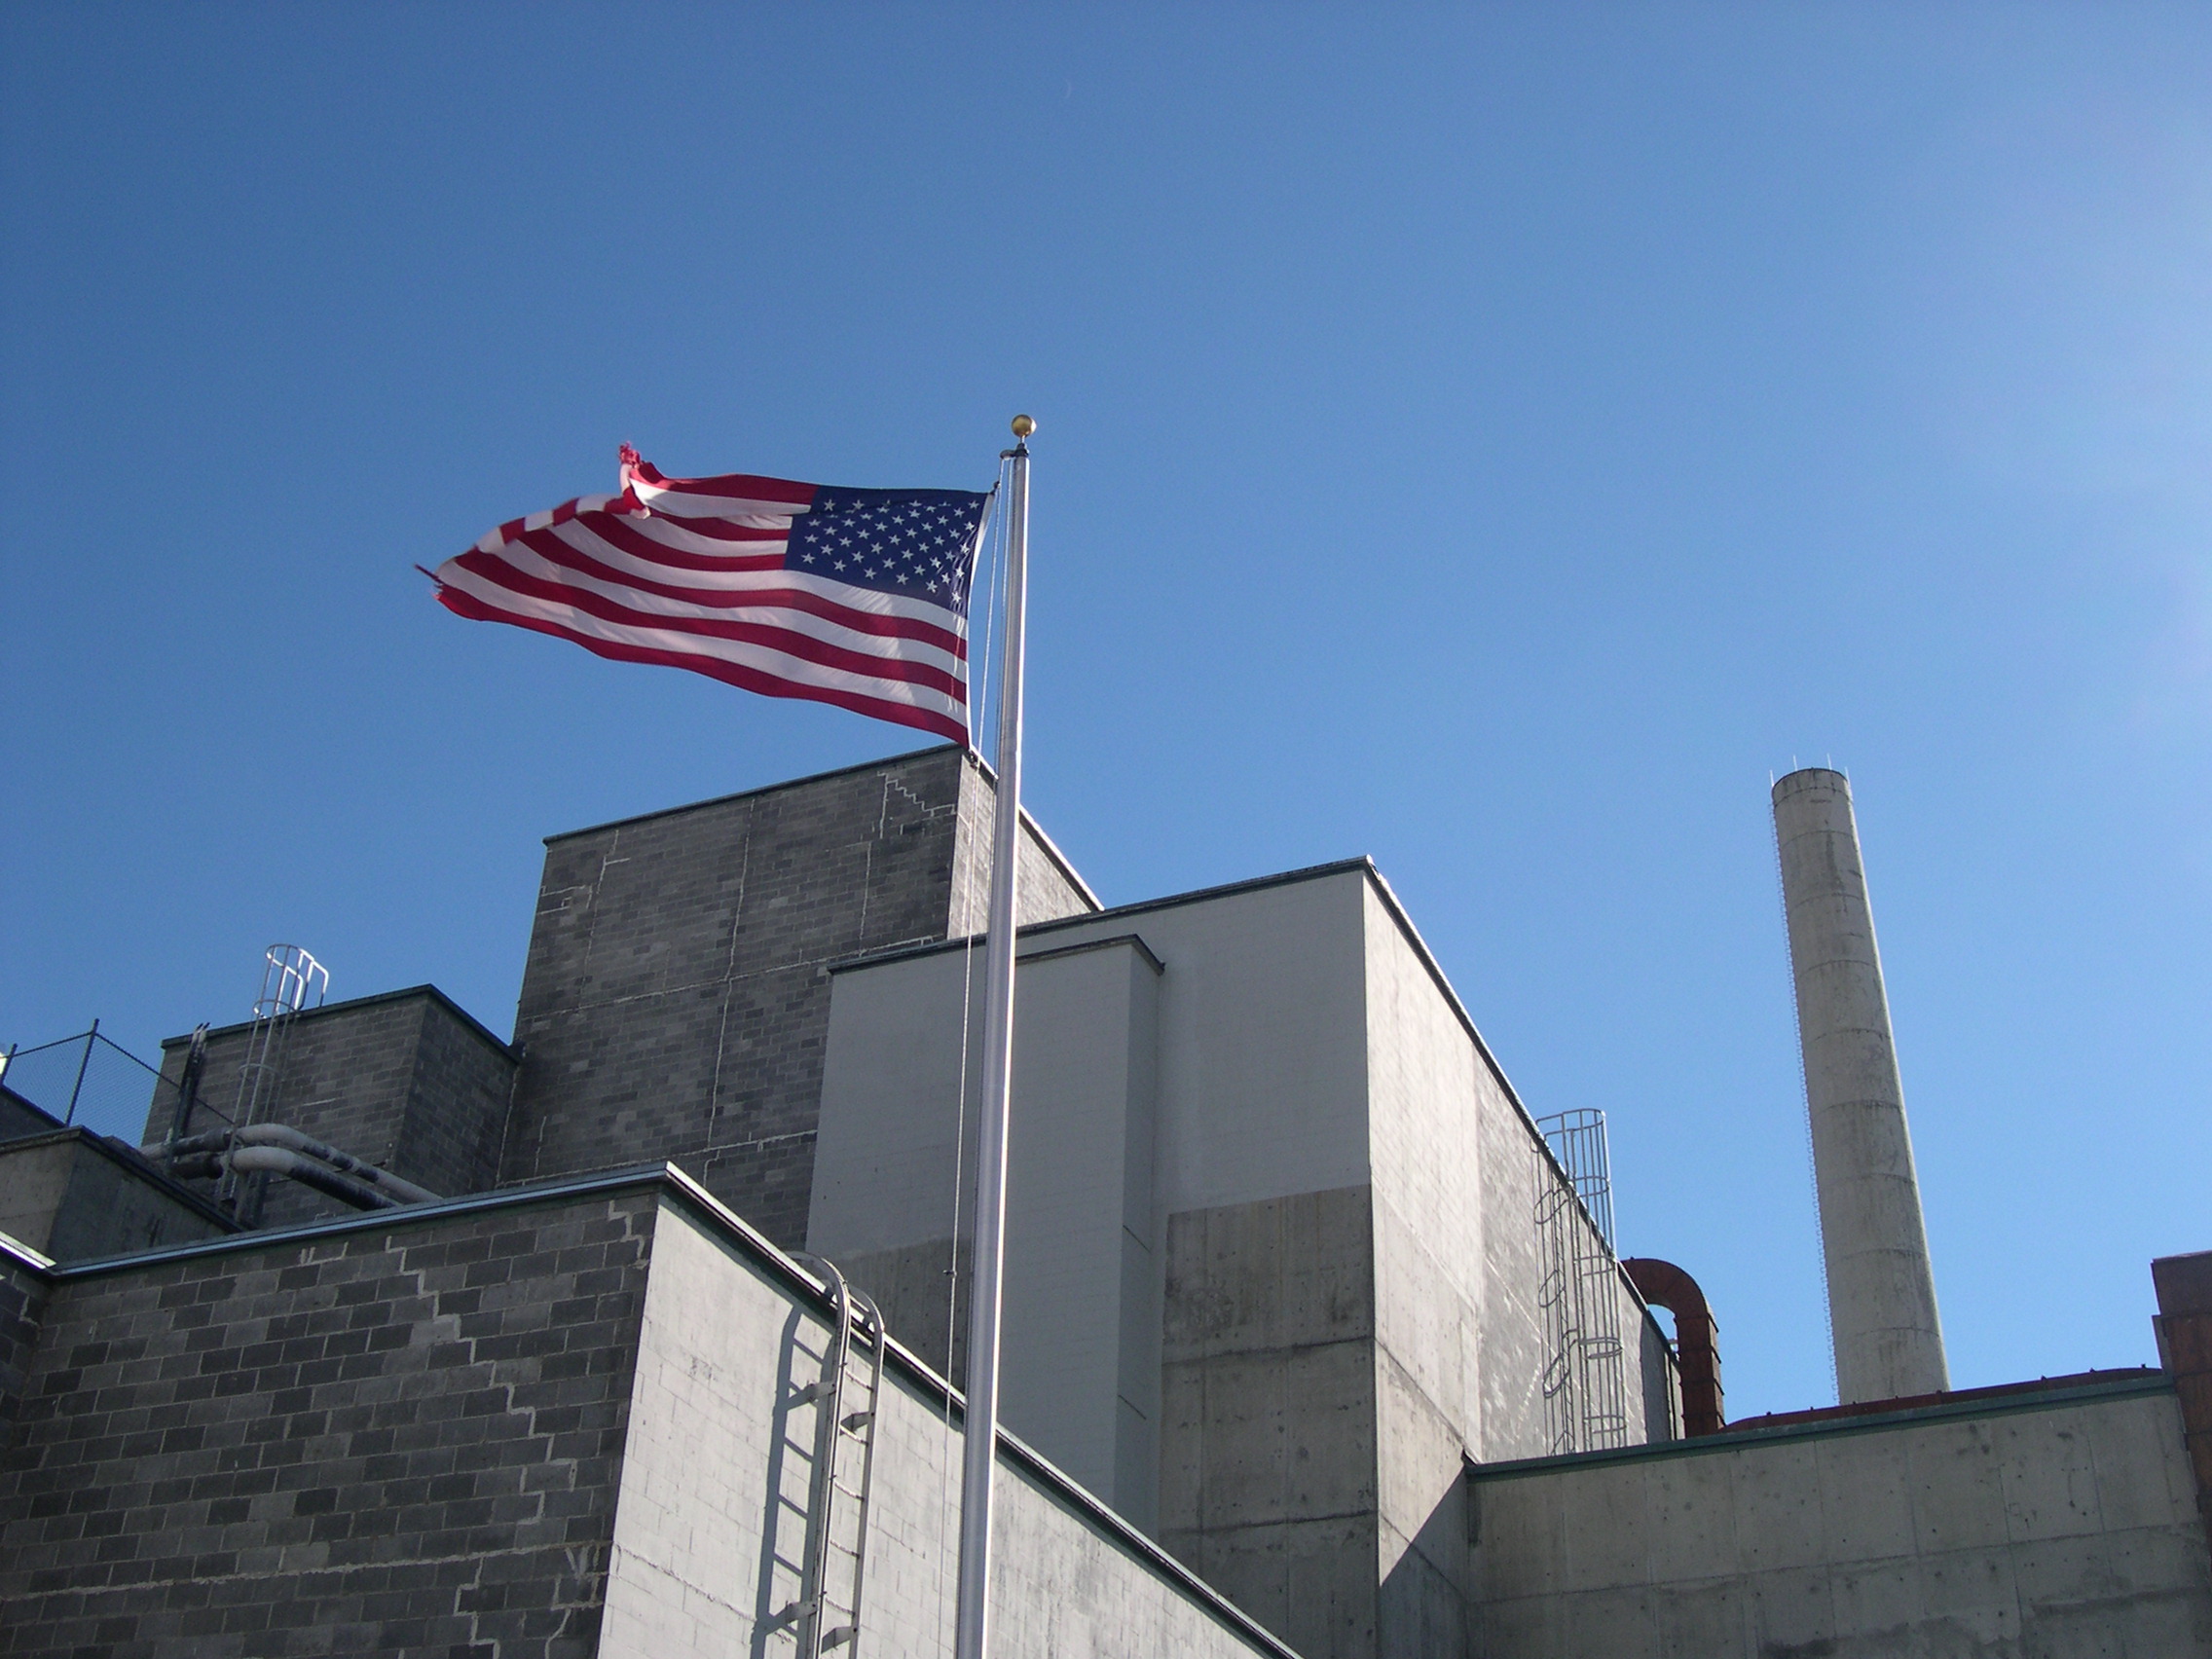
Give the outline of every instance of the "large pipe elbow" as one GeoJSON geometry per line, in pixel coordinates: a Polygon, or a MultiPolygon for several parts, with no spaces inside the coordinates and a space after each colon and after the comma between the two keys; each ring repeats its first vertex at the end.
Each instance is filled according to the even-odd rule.
{"type": "Polygon", "coordinates": [[[240,1146],[226,1156],[229,1166],[240,1173],[262,1172],[280,1174],[356,1208],[370,1210],[397,1207],[399,1200],[298,1153],[269,1144],[240,1146]]]}
{"type": "Polygon", "coordinates": [[[1725,1426],[1724,1400],[1717,1347],[1717,1327],[1699,1285],[1682,1268],[1657,1258],[1623,1259],[1620,1266],[1647,1304],[1669,1309],[1675,1316],[1685,1437],[1697,1437],[1719,1432],[1725,1426]]]}

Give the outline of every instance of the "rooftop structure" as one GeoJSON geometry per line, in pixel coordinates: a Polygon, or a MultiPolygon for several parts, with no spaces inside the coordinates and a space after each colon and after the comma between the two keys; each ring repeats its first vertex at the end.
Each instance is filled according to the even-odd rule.
{"type": "MultiPolygon", "coordinates": [[[[950,1651],[960,1351],[978,1072],[981,906],[993,780],[974,756],[946,747],[552,838],[511,1042],[426,986],[298,1010],[276,1045],[239,1025],[169,1043],[139,1148],[0,1109],[0,1585],[12,1652],[154,1654],[323,1650],[547,1655],[950,1651]],[[271,1064],[247,1127],[224,1115],[252,1064],[271,1064]],[[267,1180],[257,1211],[227,1173],[267,1180]]],[[[1680,1266],[1614,1257],[1600,1121],[1533,1119],[1378,870],[1361,859],[1106,909],[1036,827],[1025,827],[1000,1459],[1014,1491],[994,1569],[1001,1652],[1394,1656],[2060,1651],[2212,1653],[2212,1558],[2199,1506],[2212,1484],[2212,1277],[2189,1258],[2158,1264],[2163,1369],[1962,1394],[1896,1387],[1791,1420],[1724,1421],[1714,1312],[1680,1266]],[[1676,1314],[1679,1355],[1643,1295],[1676,1314]]]]}

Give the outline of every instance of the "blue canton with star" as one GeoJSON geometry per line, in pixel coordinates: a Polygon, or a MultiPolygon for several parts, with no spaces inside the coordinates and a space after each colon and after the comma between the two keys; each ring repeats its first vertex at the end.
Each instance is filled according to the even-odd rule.
{"type": "Polygon", "coordinates": [[[921,599],[966,617],[978,529],[988,496],[965,492],[859,490],[822,487],[808,511],[794,517],[784,568],[868,589],[921,599]]]}

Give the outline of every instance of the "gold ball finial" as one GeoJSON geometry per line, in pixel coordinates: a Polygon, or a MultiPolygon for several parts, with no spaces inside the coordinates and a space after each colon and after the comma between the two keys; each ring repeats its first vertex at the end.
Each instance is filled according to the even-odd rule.
{"type": "Polygon", "coordinates": [[[1035,432],[1036,426],[1034,420],[1028,414],[1017,414],[1011,423],[1011,429],[1017,439],[1024,440],[1035,432]]]}

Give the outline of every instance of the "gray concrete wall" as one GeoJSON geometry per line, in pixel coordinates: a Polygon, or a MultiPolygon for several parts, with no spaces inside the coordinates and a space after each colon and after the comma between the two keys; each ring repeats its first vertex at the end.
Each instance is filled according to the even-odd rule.
{"type": "MultiPolygon", "coordinates": [[[[1162,1220],[1153,1186],[1159,963],[1127,937],[1026,954],[1017,975],[1014,1118],[1011,1129],[1002,1420],[1140,1527],[1153,1527],[1157,1509],[1162,1220]]],[[[959,1235],[969,1237],[981,1081],[980,953],[968,976],[959,951],[899,959],[835,975],[807,1248],[834,1260],[881,1304],[896,1333],[937,1363],[964,1364],[964,1343],[943,1341],[957,1161],[965,1171],[959,1235]],[[958,1139],[963,984],[972,999],[966,1136],[958,1139]]],[[[965,1332],[967,1284],[955,1322],[965,1332]]]]}
{"type": "MultiPolygon", "coordinates": [[[[284,1043],[276,1097],[262,1108],[261,1122],[283,1124],[448,1198],[484,1190],[496,1183],[515,1064],[508,1049],[432,987],[422,986],[332,1004],[295,1015],[284,1043]]],[[[240,1075],[251,1028],[237,1024],[210,1032],[199,1098],[206,1109],[193,1120],[196,1131],[220,1127],[239,1108],[240,1075]]],[[[353,1212],[348,1205],[298,1183],[272,1177],[263,1199],[261,1226],[275,1228],[353,1212]]],[[[174,1037],[164,1042],[162,1076],[142,1137],[148,1145],[166,1139],[171,1127],[175,1085],[182,1072],[190,1039],[174,1037]]],[[[210,1179],[187,1184],[211,1195],[218,1183],[210,1179]]]]}
{"type": "MultiPolygon", "coordinates": [[[[726,1235],[669,1210],[657,1230],[615,1527],[601,1655],[660,1659],[785,1652],[788,1637],[767,1637],[760,1626],[794,1596],[806,1479],[802,1454],[813,1445],[812,1407],[786,1403],[820,1375],[829,1331],[810,1298],[799,1301],[726,1235]]],[[[1272,1650],[1125,1530],[1018,1456],[1001,1453],[994,1532],[994,1652],[1014,1659],[1086,1654],[1204,1659],[1272,1650]]],[[[881,1409],[861,1634],[866,1652],[919,1657],[951,1652],[956,1573],[959,1434],[946,1431],[944,1396],[906,1369],[894,1365],[881,1409]]]]}
{"type": "Polygon", "coordinates": [[[2212,1572],[2170,1387],[2136,1384],[2003,1408],[1961,1406],[1893,1419],[1697,1441],[1622,1459],[1586,1458],[1477,1478],[1481,1616],[1488,1659],[1825,1656],[1833,1659],[2009,1659],[2097,1654],[2120,1659],[2178,1659],[2212,1654],[2212,1572]]]}
{"type": "MultiPolygon", "coordinates": [[[[1378,1649],[1387,1653],[1461,1654],[1473,1651],[1468,1603],[1475,1591],[1461,1476],[1466,1456],[1515,1456],[1546,1451],[1541,1387],[1549,1343],[1534,1295],[1538,1274],[1532,1182],[1556,1182],[1536,1135],[1382,887],[1367,882],[1363,914],[1370,1136],[1373,1174],[1379,1534],[1378,1649]]],[[[1673,1366],[1663,1335],[1626,1279],[1614,1272],[1603,1280],[1625,1348],[1621,1380],[1630,1444],[1672,1437],[1673,1366]]],[[[1602,1249],[1594,1225],[1577,1205],[1567,1219],[1592,1252],[1602,1249]]]]}
{"type": "MultiPolygon", "coordinates": [[[[1135,929],[1158,960],[1155,1213],[1162,1241],[1162,1301],[1150,1342],[1135,1324],[1117,1335],[1118,1355],[1085,1361],[1131,1394],[1155,1366],[1161,1379],[1159,1536],[1175,1554],[1307,1655],[1374,1652],[1376,1570],[1372,1220],[1368,1190],[1362,866],[1057,925],[1031,937],[1030,953],[1115,945],[1135,929]]],[[[943,1262],[953,1157],[951,1112],[894,1121],[907,1097],[948,1099],[957,1088],[961,953],[940,951],[838,972],[821,1155],[842,1172],[818,1184],[814,1243],[875,1287],[905,1285],[934,1300],[926,1273],[943,1262]],[[932,1246],[869,1259],[919,1233],[932,1246]],[[881,1102],[864,1117],[847,1107],[859,1098],[881,1102]]],[[[1023,1287],[1147,1265],[1131,1246],[1139,1205],[1106,1163],[1067,1132],[1091,1089],[1118,1089],[1124,1006],[1066,977],[1067,995],[1044,994],[1048,974],[1070,974],[1083,955],[1032,956],[1017,985],[1016,1081],[1010,1214],[1007,1422],[1058,1456],[1061,1429],[1024,1421],[1020,1379],[1053,1347],[1030,1333],[1067,1326],[1067,1310],[1015,1317],[1023,1287]],[[1025,1183],[1049,1200],[1024,1224],[1025,1183]],[[1055,1036],[1026,1024],[1051,1011],[1055,1036]]],[[[1079,1472],[1101,1494],[1115,1490],[1088,1464],[1079,1472]]]]}
{"type": "MultiPolygon", "coordinates": [[[[516,1042],[525,1051],[502,1169],[510,1182],[656,1159],[676,1159],[784,1245],[804,1239],[830,1001],[827,965],[857,953],[945,937],[969,906],[954,900],[990,790],[981,770],[951,746],[550,839],[517,1017],[516,1042]]],[[[1095,905],[1031,838],[1022,914],[1039,919],[1095,905]]]]}
{"type": "Polygon", "coordinates": [[[1134,932],[1165,965],[1160,1008],[1160,1201],[1169,1214],[1367,1184],[1369,1177],[1362,916],[1364,866],[1354,865],[1057,924],[1036,935],[1034,947],[1049,948],[1134,932]]]}
{"type": "Polygon", "coordinates": [[[212,1237],[231,1231],[177,1185],[165,1180],[126,1152],[78,1127],[0,1144],[0,1232],[57,1261],[76,1261],[212,1237]]]}
{"type": "MultiPolygon", "coordinates": [[[[991,859],[995,823],[996,774],[972,754],[965,756],[968,778],[962,790],[956,827],[949,919],[945,937],[956,938],[987,932],[991,859]]],[[[1018,910],[1024,922],[1078,915],[1100,909],[1099,901],[1057,847],[1024,809],[1022,837],[1018,845],[1018,910]]]]}
{"type": "Polygon", "coordinates": [[[64,1126],[62,1121],[46,1112],[13,1090],[0,1086],[0,1142],[29,1135],[44,1134],[64,1126]]]}
{"type": "Polygon", "coordinates": [[[1375,1224],[1369,1188],[1362,1185],[1176,1213],[1167,1222],[1161,1539],[1175,1555],[1309,1659],[1348,1659],[1378,1652],[1378,1365],[1375,1339],[1375,1224]]]}
{"type": "MultiPolygon", "coordinates": [[[[1547,1341],[1536,1305],[1535,1182],[1557,1180],[1537,1135],[1404,921],[1363,863],[1055,923],[1028,935],[1018,990],[1010,1239],[1006,1419],[1106,1496],[1126,1490],[1078,1425],[1082,1379],[1118,1375],[1126,1402],[1146,1370],[1161,1372],[1160,1537],[1303,1652],[1467,1653],[1472,1587],[1460,1470],[1469,1452],[1508,1456],[1548,1451],[1541,1393],[1547,1341]],[[1124,946],[1132,933],[1163,966],[1157,988],[1157,1169],[1151,1189],[1165,1254],[1159,1345],[1062,1305],[1115,1306],[1112,1266],[1153,1271],[1136,1247],[1138,1202],[1117,1200],[1118,1146],[1138,1114],[1123,1080],[1143,1045],[1121,995],[1077,977],[1064,951],[1124,946]]],[[[896,1329],[943,1353],[962,985],[980,987],[980,961],[937,949],[850,964],[835,974],[809,1248],[833,1257],[886,1304],[896,1329]]],[[[1658,1326],[1619,1275],[1607,1278],[1626,1346],[1621,1377],[1631,1439],[1673,1433],[1673,1363],[1658,1326]]]]}
{"type": "MultiPolygon", "coordinates": [[[[1375,1652],[1377,1573],[1373,1224],[1368,1188],[1368,1031],[1363,962],[1365,867],[1357,865],[1054,925],[1032,936],[1031,952],[1108,943],[1134,931],[1159,960],[1156,1206],[1165,1241],[1161,1335],[1158,1348],[1129,1335],[1115,1375],[1129,1380],[1155,1362],[1161,1367],[1161,1538],[1174,1553],[1307,1656],[1375,1652]]],[[[943,1014],[924,1014],[922,985],[935,978],[934,1007],[959,1008],[960,953],[939,953],[838,973],[837,1069],[826,1083],[825,1132],[843,1079],[845,1019],[852,1018],[854,1072],[898,1082],[957,1066],[956,1024],[943,1014]],[[841,999],[873,980],[867,1007],[841,999]]],[[[1008,1423],[1027,1433],[1013,1402],[1023,1325],[1014,1317],[1014,1288],[1026,1276],[1100,1272],[1115,1255],[1072,1231],[1046,1230],[1031,1249],[1010,1249],[1008,1423]]],[[[1046,1053],[1017,1028],[1014,1157],[1026,1123],[1043,1123],[1027,1091],[1094,1064],[1074,1051],[1031,1080],[1022,1052],[1046,1053]]],[[[933,1215],[948,1207],[951,1137],[948,1113],[931,1135],[937,1151],[921,1185],[933,1215]]],[[[848,1212],[885,1214],[917,1146],[883,1161],[882,1192],[848,1212]]],[[[1080,997],[1061,1006],[1116,1042],[1116,1025],[1080,997]]],[[[879,1241],[857,1227],[837,1239],[849,1252],[879,1241]]],[[[1106,1211],[1111,1198],[1102,1184],[1089,1212],[1106,1211]]],[[[1010,1216],[1022,1205],[1017,1165],[1010,1216]]]]}

